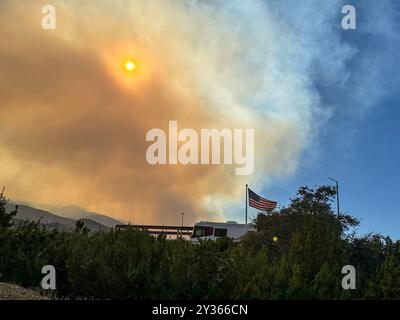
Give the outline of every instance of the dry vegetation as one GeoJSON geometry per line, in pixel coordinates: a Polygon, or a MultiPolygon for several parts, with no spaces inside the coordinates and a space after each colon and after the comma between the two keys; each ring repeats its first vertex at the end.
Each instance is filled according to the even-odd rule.
{"type": "Polygon", "coordinates": [[[40,295],[39,293],[33,290],[28,289],[12,284],[0,282],[0,300],[48,300],[49,298],[45,296],[40,295]]]}

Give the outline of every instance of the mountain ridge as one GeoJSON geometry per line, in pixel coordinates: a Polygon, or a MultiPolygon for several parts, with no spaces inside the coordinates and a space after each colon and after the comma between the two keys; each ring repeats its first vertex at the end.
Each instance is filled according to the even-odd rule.
{"type": "Polygon", "coordinates": [[[103,231],[108,230],[111,228],[93,220],[85,218],[79,219],[75,219],[59,216],[51,212],[31,207],[25,204],[20,204],[11,202],[6,205],[6,211],[9,212],[15,210],[15,207],[18,206],[17,215],[13,218],[17,221],[39,222],[47,227],[67,231],[71,231],[75,229],[76,223],[79,220],[81,220],[86,228],[87,228],[91,231],[103,231]]]}
{"type": "Polygon", "coordinates": [[[12,203],[28,206],[35,209],[40,210],[46,211],[63,218],[78,220],[83,219],[88,219],[96,222],[109,228],[112,228],[120,224],[124,224],[126,223],[103,214],[95,212],[89,211],[79,206],[75,205],[61,205],[27,202],[17,201],[13,200],[12,203]]]}

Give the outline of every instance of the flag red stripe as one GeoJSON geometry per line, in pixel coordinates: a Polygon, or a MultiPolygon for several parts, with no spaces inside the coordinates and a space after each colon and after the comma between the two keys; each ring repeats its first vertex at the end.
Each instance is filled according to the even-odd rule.
{"type": "Polygon", "coordinates": [[[272,209],[272,210],[276,208],[276,204],[272,205],[263,205],[258,202],[251,199],[250,198],[249,204],[250,206],[261,210],[265,210],[272,209]]]}
{"type": "Polygon", "coordinates": [[[261,203],[268,204],[266,205],[270,204],[273,205],[278,203],[276,202],[270,201],[266,201],[261,199],[260,202],[261,203]]]}
{"type": "Polygon", "coordinates": [[[250,200],[249,203],[249,204],[253,204],[266,207],[276,207],[276,204],[266,205],[261,204],[258,202],[250,200]]]}
{"type": "Polygon", "coordinates": [[[249,206],[260,210],[270,211],[271,209],[271,211],[275,209],[274,207],[265,207],[253,205],[251,205],[249,206]]]}
{"type": "Polygon", "coordinates": [[[258,203],[268,205],[275,205],[278,203],[276,202],[266,202],[258,201],[254,199],[250,198],[249,201],[257,202],[258,203]]]}

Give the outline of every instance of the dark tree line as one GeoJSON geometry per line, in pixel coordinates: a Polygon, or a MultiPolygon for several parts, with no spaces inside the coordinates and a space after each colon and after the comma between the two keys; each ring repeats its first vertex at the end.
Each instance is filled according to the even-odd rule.
{"type": "Polygon", "coordinates": [[[64,232],[47,229],[38,223],[17,222],[13,219],[16,212],[7,213],[5,207],[7,200],[1,193],[0,200],[0,281],[8,281],[28,287],[38,287],[42,277],[41,268],[45,265],[53,265],[57,272],[57,286],[56,295],[60,298],[139,299],[400,299],[400,243],[378,234],[357,235],[353,229],[359,225],[358,219],[346,214],[336,215],[330,204],[336,192],[332,187],[323,186],[315,189],[301,187],[289,206],[271,214],[259,214],[255,221],[258,232],[248,233],[239,244],[223,237],[215,242],[207,241],[195,246],[184,240],[169,241],[162,237],[155,238],[141,231],[130,230],[90,233],[78,223],[75,232],[64,232]],[[342,276],[341,270],[344,265],[354,265],[357,273],[356,290],[344,290],[341,285],[342,276]]]}

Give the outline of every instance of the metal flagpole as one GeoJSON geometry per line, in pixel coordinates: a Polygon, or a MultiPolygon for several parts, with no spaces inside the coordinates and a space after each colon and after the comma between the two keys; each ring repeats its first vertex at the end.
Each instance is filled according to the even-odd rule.
{"type": "Polygon", "coordinates": [[[246,197],[245,212],[245,224],[247,228],[247,217],[248,201],[248,184],[246,184],[246,197]]]}

